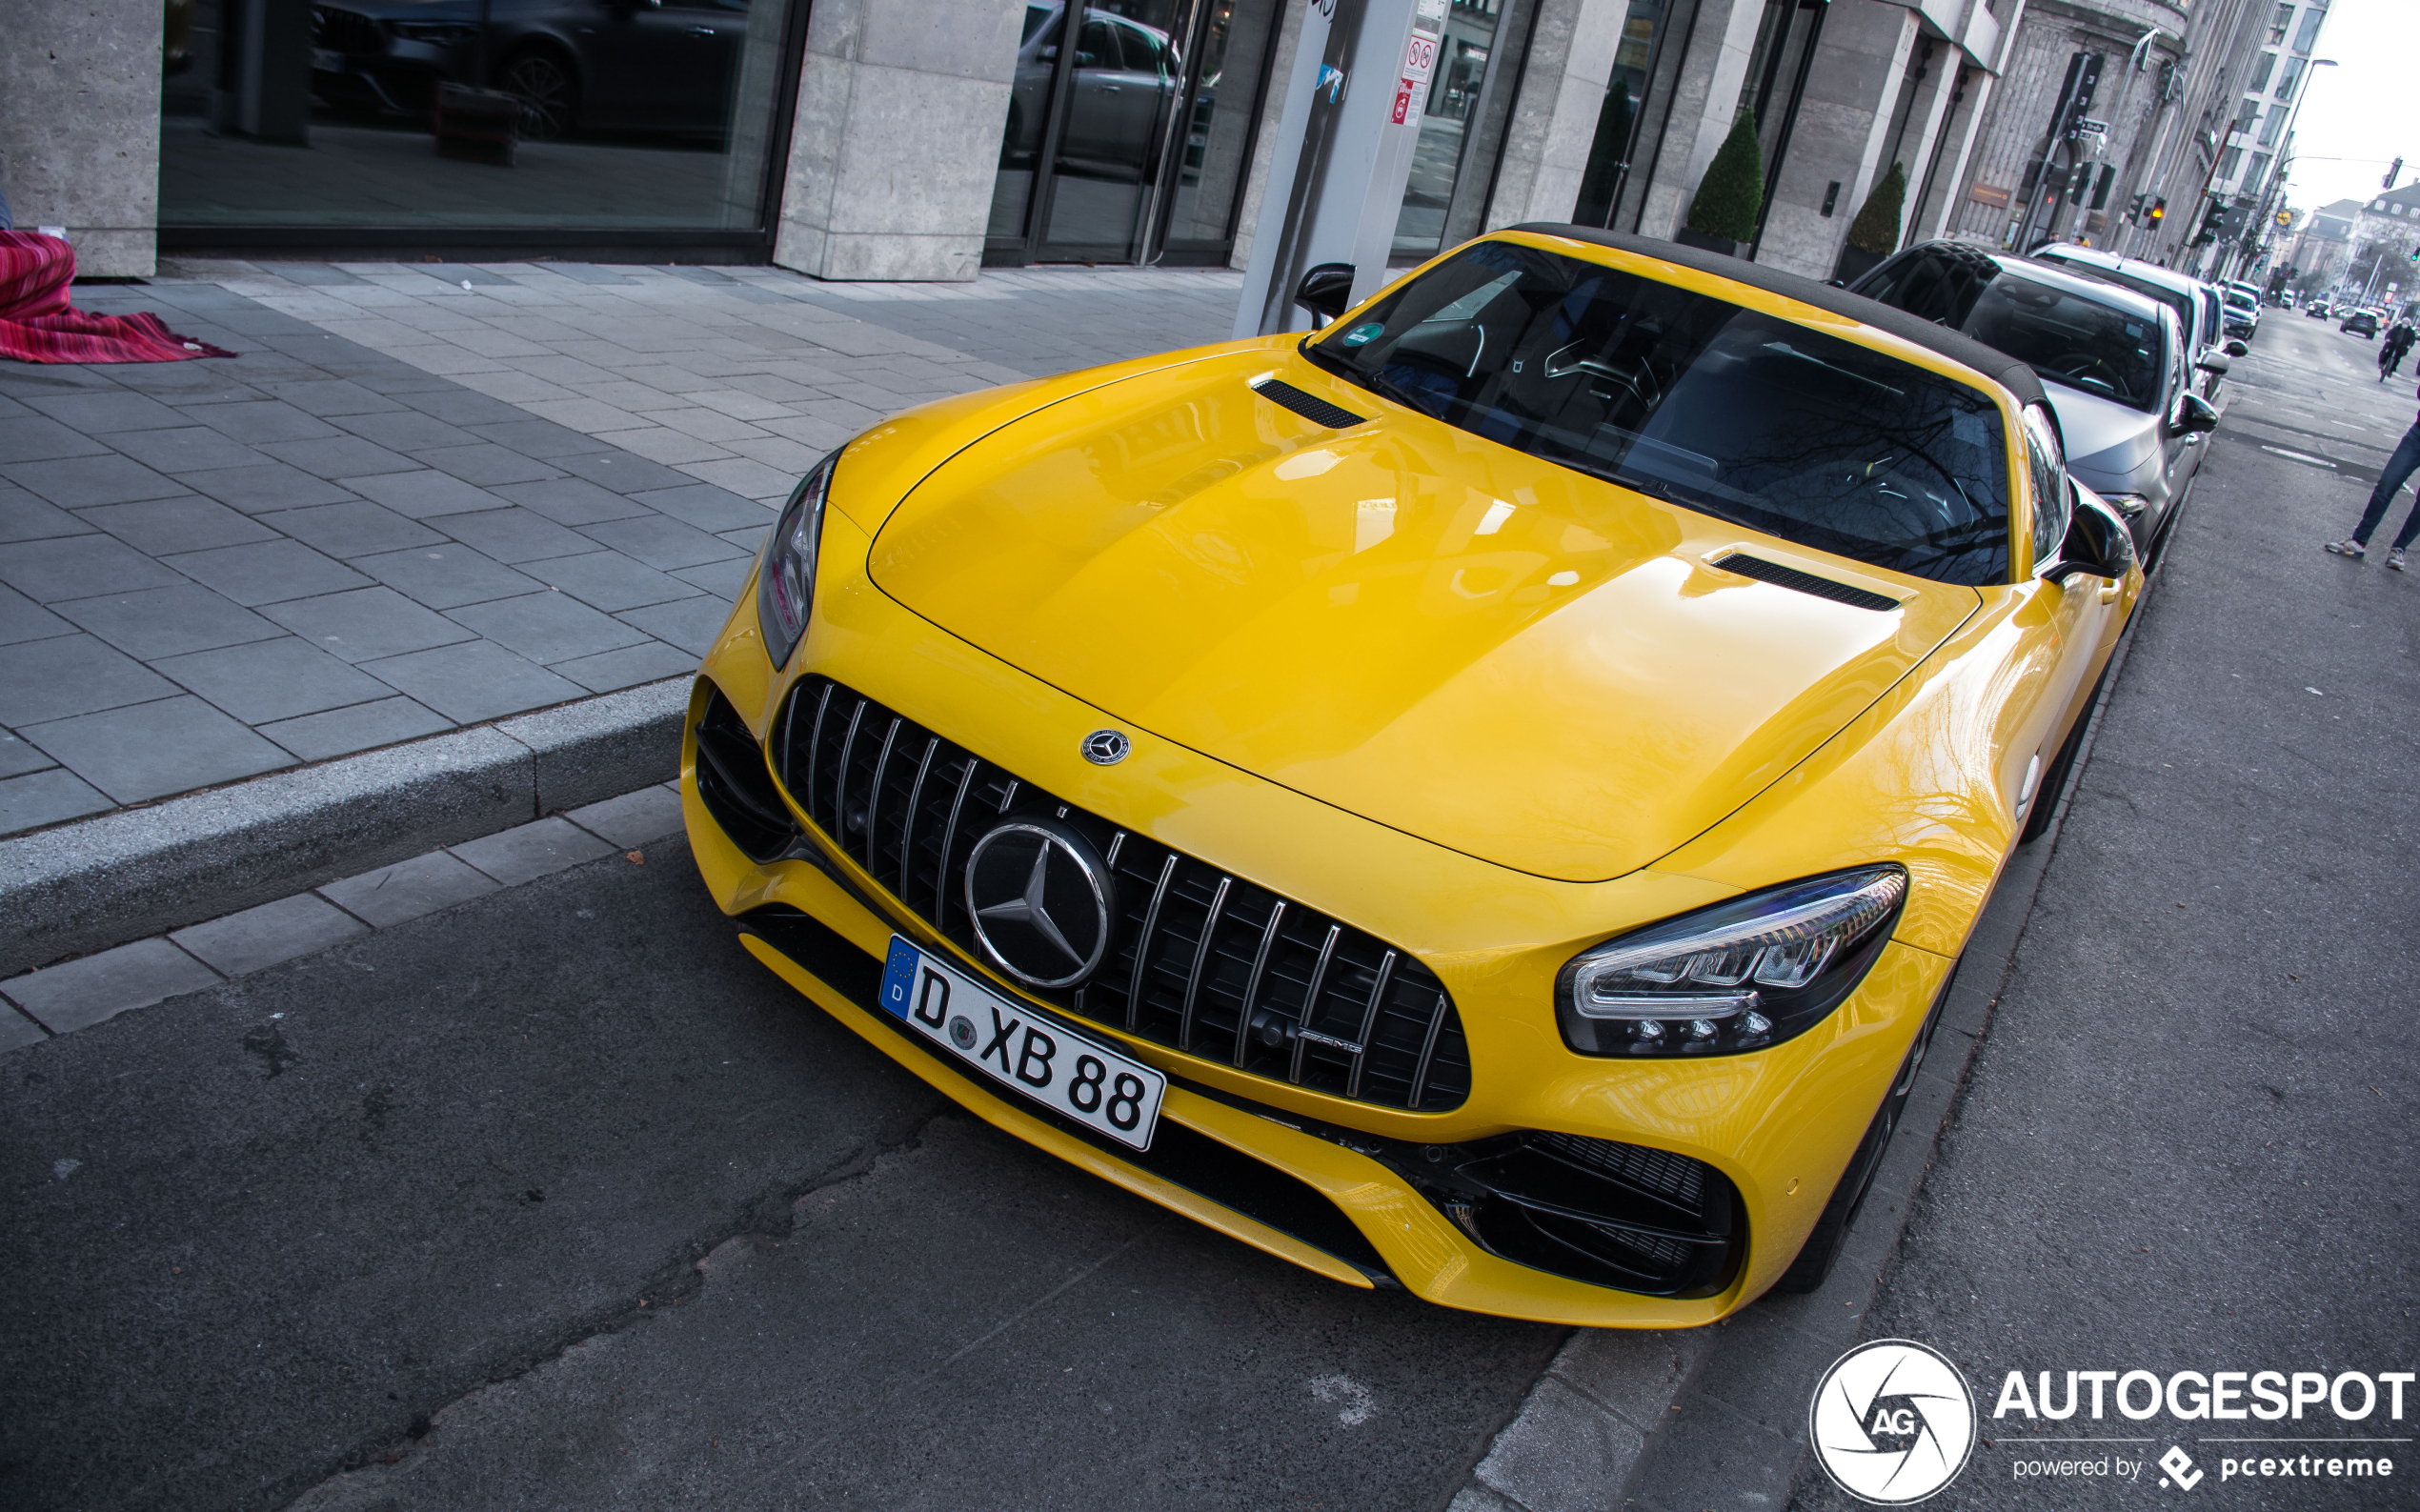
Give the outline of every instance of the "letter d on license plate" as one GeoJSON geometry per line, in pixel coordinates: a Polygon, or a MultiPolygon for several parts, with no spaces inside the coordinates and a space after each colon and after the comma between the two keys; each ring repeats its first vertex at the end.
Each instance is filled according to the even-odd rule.
{"type": "Polygon", "coordinates": [[[896,936],[890,943],[881,991],[881,1006],[960,1065],[971,1066],[994,1080],[1138,1152],[1149,1148],[1166,1084],[1164,1075],[1027,1006],[1014,1002],[896,936]]]}

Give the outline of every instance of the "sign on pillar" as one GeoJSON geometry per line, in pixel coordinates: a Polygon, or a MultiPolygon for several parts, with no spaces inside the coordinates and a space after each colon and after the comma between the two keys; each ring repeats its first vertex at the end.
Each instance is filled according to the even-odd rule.
{"type": "Polygon", "coordinates": [[[1363,299],[1386,281],[1387,264],[1445,22],[1448,0],[1310,0],[1279,122],[1277,143],[1234,330],[1239,337],[1306,328],[1309,321],[1291,302],[1305,270],[1322,263],[1346,263],[1354,267],[1353,298],[1363,299]]]}

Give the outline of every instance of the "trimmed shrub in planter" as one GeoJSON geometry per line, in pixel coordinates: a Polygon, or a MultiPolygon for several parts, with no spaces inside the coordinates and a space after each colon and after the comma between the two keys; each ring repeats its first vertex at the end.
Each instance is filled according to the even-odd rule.
{"type": "Polygon", "coordinates": [[[1903,166],[1895,162],[1871,192],[1849,228],[1845,244],[1835,271],[1835,278],[1851,285],[1898,249],[1906,182],[1903,166]]]}
{"type": "Polygon", "coordinates": [[[1753,241],[1764,198],[1764,168],[1752,110],[1743,110],[1708,168],[1693,198],[1680,240],[1684,245],[1704,247],[1731,253],[1738,243],[1753,241]]]}

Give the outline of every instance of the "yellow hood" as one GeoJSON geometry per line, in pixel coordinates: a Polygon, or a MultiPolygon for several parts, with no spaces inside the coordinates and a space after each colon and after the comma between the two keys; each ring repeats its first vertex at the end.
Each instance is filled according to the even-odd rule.
{"type": "Polygon", "coordinates": [[[1535,460],[1332,379],[1287,349],[1260,345],[1130,377],[1043,408],[967,447],[921,481],[881,528],[869,570],[884,592],[964,639],[1130,724],[1371,819],[1525,873],[1576,881],[1610,878],[1642,867],[1718,821],[1812,752],[1940,643],[1980,602],[1978,594],[1828,557],[1535,460]],[[1899,609],[1876,613],[1739,576],[1706,565],[1734,547],[1901,598],[1899,609]],[[1270,373],[1372,419],[1341,432],[1314,425],[1254,393],[1247,381],[1270,373]]]}

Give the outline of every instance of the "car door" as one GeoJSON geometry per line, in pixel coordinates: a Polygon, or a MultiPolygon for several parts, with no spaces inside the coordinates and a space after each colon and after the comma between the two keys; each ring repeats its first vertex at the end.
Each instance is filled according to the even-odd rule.
{"type": "Polygon", "coordinates": [[[2114,637],[2125,585],[2080,575],[2055,583],[2041,575],[2057,558],[2074,505],[2057,426],[2045,406],[2031,405],[2024,413],[2031,529],[2028,575],[2015,585],[2020,601],[2008,622],[2025,640],[2027,673],[2012,690],[2004,726],[2003,775],[2016,818],[2027,817],[2075,719],[2086,716],[2093,686],[2092,672],[2114,637]]]}
{"type": "Polygon", "coordinates": [[[2181,433],[2175,422],[2179,401],[2193,389],[2191,379],[2197,371],[2187,363],[2187,340],[2170,313],[2162,323],[2168,338],[2168,380],[2163,391],[2161,442],[2167,484],[2163,513],[2173,509],[2184,495],[2205,454],[2205,437],[2201,433],[2181,433]]]}

